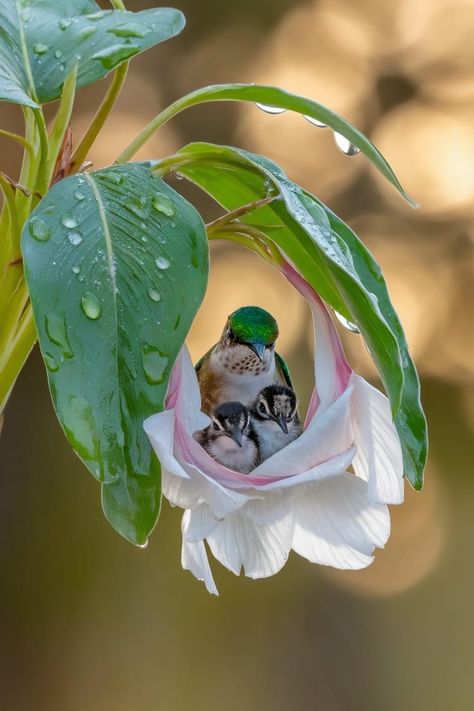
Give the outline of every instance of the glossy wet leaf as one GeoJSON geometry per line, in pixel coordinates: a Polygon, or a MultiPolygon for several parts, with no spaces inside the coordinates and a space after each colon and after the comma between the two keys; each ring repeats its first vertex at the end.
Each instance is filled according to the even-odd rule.
{"type": "Polygon", "coordinates": [[[172,366],[203,297],[207,282],[208,252],[204,224],[195,209],[176,192],[152,174],[147,164],[132,164],[69,177],[52,188],[25,225],[22,242],[26,274],[55,409],[68,440],[96,478],[101,481],[104,512],[117,530],[134,543],[144,544],[159,514],[160,496],[159,466],[141,426],[145,417],[161,410],[172,366]],[[166,204],[166,214],[155,205],[166,204]]]}
{"type": "Polygon", "coordinates": [[[136,13],[118,10],[103,10],[92,0],[0,0],[0,99],[32,107],[59,98],[65,77],[78,65],[77,86],[86,86],[104,77],[117,66],[136,54],[179,33],[184,25],[184,17],[180,11],[168,8],[151,9],[136,13]]]}
{"type": "Polygon", "coordinates": [[[278,199],[241,218],[240,222],[255,226],[271,239],[291,260],[303,275],[332,307],[358,326],[368,346],[389,397],[404,450],[407,476],[414,485],[419,487],[426,455],[426,431],[419,401],[419,386],[415,370],[408,353],[402,329],[391,307],[380,268],[354,235],[334,226],[334,216],[315,198],[290,181],[280,168],[268,159],[237,149],[207,144],[191,144],[170,159],[164,159],[163,166],[173,167],[207,192],[229,211],[263,197],[277,195],[278,199]]]}

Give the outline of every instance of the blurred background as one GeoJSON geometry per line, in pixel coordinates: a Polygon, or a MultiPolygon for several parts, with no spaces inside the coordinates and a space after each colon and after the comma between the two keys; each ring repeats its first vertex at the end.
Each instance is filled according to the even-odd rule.
{"type": "MultiPolygon", "coordinates": [[[[0,445],[0,704],[11,711],[85,711],[218,710],[417,711],[471,710],[474,706],[472,663],[474,571],[472,563],[473,523],[474,334],[473,323],[474,153],[474,3],[470,0],[242,0],[235,2],[179,0],[189,23],[183,35],[135,59],[122,97],[91,157],[96,168],[111,162],[146,121],[177,96],[204,84],[228,81],[252,81],[278,85],[316,99],[338,111],[371,137],[388,158],[408,192],[422,205],[416,212],[408,207],[362,156],[347,157],[338,151],[329,132],[313,127],[297,115],[268,116],[250,105],[216,104],[190,110],[162,129],[138,157],[158,158],[195,139],[228,143],[266,154],[351,224],[381,263],[423,381],[423,399],[430,426],[431,450],[424,493],[415,493],[406,484],[406,504],[392,508],[393,532],[385,551],[379,551],[373,566],[362,572],[341,572],[314,566],[294,555],[279,576],[258,582],[236,577],[218,565],[213,566],[221,597],[215,600],[180,565],[180,510],[165,506],[149,548],[136,550],[114,532],[100,513],[99,488],[68,447],[51,408],[43,365],[35,351],[21,376],[8,407],[0,445]]],[[[272,311],[281,324],[280,349],[292,367],[301,401],[307,403],[311,388],[311,329],[306,306],[282,279],[254,256],[225,244],[213,245],[210,289],[188,341],[196,359],[217,339],[227,314],[243,303],[257,303],[272,311]]],[[[80,92],[73,128],[78,139],[107,86],[103,82],[80,92]]],[[[346,350],[353,367],[377,385],[376,373],[358,336],[343,332],[346,350]]],[[[219,211],[183,181],[176,186],[211,220],[219,211]]],[[[14,146],[2,140],[2,170],[14,176],[19,157],[14,146]]],[[[3,103],[0,118],[4,128],[19,129],[20,111],[3,103]]],[[[153,5],[145,0],[127,1],[128,9],[139,10],[153,5]]]]}

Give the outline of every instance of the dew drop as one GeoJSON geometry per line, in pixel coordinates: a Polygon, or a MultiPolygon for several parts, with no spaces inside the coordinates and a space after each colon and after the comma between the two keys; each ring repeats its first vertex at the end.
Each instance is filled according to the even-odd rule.
{"type": "Polygon", "coordinates": [[[157,302],[161,301],[161,296],[159,292],[156,288],[152,287],[151,286],[148,290],[148,294],[151,300],[155,302],[157,302]]]}
{"type": "Polygon", "coordinates": [[[33,51],[38,55],[42,55],[46,53],[49,49],[49,46],[46,45],[41,43],[37,43],[33,45],[33,51]]]}
{"type": "Polygon", "coordinates": [[[88,26],[90,27],[83,28],[79,33],[79,39],[84,40],[90,37],[96,33],[97,29],[97,27],[93,26],[88,26]]]}
{"type": "Polygon", "coordinates": [[[61,72],[64,72],[65,68],[65,64],[63,63],[59,65],[59,68],[61,72]]]}
{"type": "Polygon", "coordinates": [[[56,209],[55,205],[51,205],[47,207],[43,210],[44,214],[49,215],[53,214],[56,210],[56,209]]]}
{"type": "Polygon", "coordinates": [[[59,370],[59,365],[55,357],[49,353],[45,353],[43,356],[44,361],[47,367],[51,372],[55,372],[59,370]]]}
{"type": "Polygon", "coordinates": [[[105,16],[107,14],[106,11],[102,10],[95,13],[93,13],[85,15],[85,19],[92,21],[98,20],[105,16]]]}
{"type": "Polygon", "coordinates": [[[167,258],[163,257],[160,257],[155,260],[156,265],[160,270],[164,270],[168,269],[171,263],[167,258]]]}
{"type": "Polygon", "coordinates": [[[286,109],[260,103],[256,103],[257,108],[269,114],[275,115],[280,114],[286,111],[286,109]]]}
{"type": "Polygon", "coordinates": [[[85,315],[89,318],[93,320],[97,320],[101,316],[102,310],[101,305],[99,300],[96,295],[90,292],[86,292],[81,299],[81,307],[85,315]]]}
{"type": "Polygon", "coordinates": [[[92,55],[92,59],[100,61],[104,68],[109,69],[113,69],[118,63],[127,59],[137,53],[141,49],[136,45],[131,44],[127,45],[115,45],[106,48],[92,55]]]}
{"type": "Polygon", "coordinates": [[[304,117],[310,124],[319,128],[325,128],[328,126],[322,122],[308,115],[304,115],[304,117]]]}
{"type": "Polygon", "coordinates": [[[60,59],[62,57],[63,53],[60,49],[56,49],[54,52],[54,55],[56,59],[60,59]]]}
{"type": "Polygon", "coordinates": [[[66,19],[61,19],[58,24],[59,24],[59,26],[60,30],[64,31],[65,30],[72,24],[72,19],[68,19],[64,18],[66,19]]]}
{"type": "Polygon", "coordinates": [[[68,338],[64,318],[58,316],[54,314],[50,314],[45,319],[45,326],[47,334],[52,343],[62,348],[63,353],[66,358],[73,358],[73,353],[68,338]]]}
{"type": "Polygon", "coordinates": [[[119,37],[131,37],[142,38],[146,36],[150,31],[146,29],[137,24],[129,24],[107,30],[108,33],[115,35],[119,37]]]}
{"type": "Polygon", "coordinates": [[[196,254],[193,254],[191,259],[191,263],[194,268],[197,268],[198,266],[198,259],[196,254]]]}
{"type": "Polygon", "coordinates": [[[78,266],[73,266],[72,268],[72,272],[77,275],[78,274],[80,273],[80,267],[78,266]]]}
{"type": "Polygon", "coordinates": [[[62,223],[66,228],[71,229],[75,228],[79,225],[78,224],[76,219],[70,216],[64,216],[62,219],[62,223]]]}
{"type": "Polygon", "coordinates": [[[349,141],[349,140],[340,133],[334,132],[334,139],[337,146],[341,152],[348,156],[352,156],[358,154],[360,151],[360,149],[349,141]]]}
{"type": "Polygon", "coordinates": [[[107,182],[108,182],[115,185],[120,185],[123,181],[123,176],[116,172],[111,171],[109,172],[105,172],[101,173],[101,178],[107,182]]]}
{"type": "Polygon", "coordinates": [[[75,246],[79,245],[82,241],[82,236],[80,232],[74,231],[75,232],[70,232],[68,235],[68,239],[70,243],[74,246],[75,246]]]}
{"type": "Polygon", "coordinates": [[[147,381],[151,384],[158,384],[164,381],[165,371],[168,364],[168,358],[162,355],[162,353],[156,348],[148,345],[143,348],[142,353],[143,367],[147,381]]]}
{"type": "Polygon", "coordinates": [[[137,199],[136,199],[125,202],[124,207],[141,219],[147,218],[148,214],[147,210],[144,205],[143,202],[137,199]]]}
{"type": "Polygon", "coordinates": [[[45,222],[41,218],[34,216],[30,220],[28,229],[32,237],[39,241],[44,242],[48,241],[51,235],[51,231],[45,222]]]}
{"type": "Polygon", "coordinates": [[[76,190],[73,194],[74,198],[79,201],[81,201],[85,199],[85,197],[83,193],[78,190],[76,190]]]}
{"type": "Polygon", "coordinates": [[[155,210],[162,213],[167,216],[172,217],[175,213],[174,207],[171,201],[165,196],[159,193],[157,193],[153,199],[152,204],[155,210]]]}
{"type": "Polygon", "coordinates": [[[336,311],[334,311],[336,317],[343,326],[349,331],[353,333],[360,334],[360,331],[358,327],[353,323],[347,319],[342,315],[336,311]]]}

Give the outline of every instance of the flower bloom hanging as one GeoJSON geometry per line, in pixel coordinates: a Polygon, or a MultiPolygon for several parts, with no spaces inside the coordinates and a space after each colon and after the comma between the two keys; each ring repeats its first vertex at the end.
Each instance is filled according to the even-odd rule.
{"type": "Polygon", "coordinates": [[[401,446],[392,418],[387,398],[351,370],[345,358],[339,337],[327,310],[317,294],[287,262],[281,266],[281,271],[309,303],[313,318],[315,338],[315,386],[301,436],[266,460],[247,475],[232,471],[215,461],[193,438],[193,433],[209,425],[209,418],[200,411],[201,402],[198,381],[187,348],[183,347],[173,369],[164,411],[148,418],[143,425],[162,464],[164,494],[171,504],[185,509],[182,521],[182,565],[205,583],[209,592],[217,594],[204,542],[223,565],[236,574],[242,570],[251,578],[263,578],[277,573],[284,565],[291,549],[312,562],[344,569],[361,569],[372,563],[374,547],[384,547],[390,532],[388,505],[403,502],[403,470],[401,446]]]}

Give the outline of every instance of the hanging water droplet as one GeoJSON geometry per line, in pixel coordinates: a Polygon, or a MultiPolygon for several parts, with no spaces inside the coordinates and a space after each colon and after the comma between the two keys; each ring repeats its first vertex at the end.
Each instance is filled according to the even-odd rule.
{"type": "Polygon", "coordinates": [[[120,37],[131,37],[142,38],[146,36],[150,31],[137,24],[130,23],[130,24],[119,27],[112,28],[106,31],[120,37]]]}
{"type": "Polygon", "coordinates": [[[73,266],[72,268],[72,272],[77,275],[78,274],[80,273],[80,267],[78,266],[73,266]]]}
{"type": "Polygon", "coordinates": [[[165,196],[163,194],[157,193],[153,199],[152,204],[155,210],[164,214],[170,217],[175,214],[175,210],[172,202],[165,196]]]}
{"type": "Polygon", "coordinates": [[[159,291],[155,288],[151,286],[148,290],[148,294],[151,300],[155,302],[159,302],[161,300],[161,296],[159,291]]]}
{"type": "Polygon", "coordinates": [[[70,243],[74,246],[75,246],[79,245],[82,241],[82,236],[80,232],[74,231],[75,232],[70,232],[68,235],[68,239],[70,243]]]}
{"type": "Polygon", "coordinates": [[[56,59],[60,59],[62,57],[63,53],[60,49],[56,49],[54,52],[54,55],[56,59]]]}
{"type": "Polygon", "coordinates": [[[59,28],[63,31],[67,29],[72,23],[72,19],[70,19],[64,18],[59,21],[59,28]]]}
{"type": "Polygon", "coordinates": [[[286,109],[274,106],[264,104],[260,103],[256,103],[257,108],[269,114],[275,115],[280,114],[286,111],[286,109]]]}
{"type": "Polygon", "coordinates": [[[78,190],[76,190],[73,194],[74,198],[79,201],[81,201],[85,199],[85,197],[83,193],[78,190]]]}
{"type": "Polygon", "coordinates": [[[55,372],[59,370],[59,365],[55,357],[52,355],[48,353],[44,353],[43,358],[45,363],[47,367],[51,372],[55,372]]]}
{"type": "Polygon", "coordinates": [[[51,341],[62,349],[63,353],[66,358],[73,358],[73,353],[68,338],[64,318],[58,316],[54,314],[50,314],[45,319],[45,326],[47,334],[51,341]]]}
{"type": "Polygon", "coordinates": [[[140,51],[140,46],[130,44],[128,45],[115,45],[106,48],[92,55],[92,59],[100,61],[104,68],[108,69],[112,69],[119,63],[129,58],[140,51]]]}
{"type": "Polygon", "coordinates": [[[31,236],[37,240],[42,242],[46,242],[50,238],[51,234],[51,230],[47,225],[40,217],[35,216],[30,219],[28,228],[31,236]]]}
{"type": "Polygon", "coordinates": [[[168,269],[171,263],[167,258],[163,257],[160,257],[155,260],[156,265],[160,270],[164,270],[168,269]]]}
{"type": "Polygon", "coordinates": [[[327,128],[326,124],[308,115],[304,115],[304,117],[310,124],[315,126],[319,128],[327,128]]]}
{"type": "Polygon", "coordinates": [[[337,146],[341,152],[348,156],[352,156],[358,154],[360,151],[360,149],[349,141],[349,140],[340,133],[334,132],[334,139],[337,146]]]}
{"type": "Polygon", "coordinates": [[[46,53],[49,49],[49,46],[46,45],[41,43],[37,43],[33,45],[33,51],[38,55],[42,55],[46,53]]]}
{"type": "Polygon", "coordinates": [[[79,39],[84,40],[90,37],[96,33],[97,29],[97,27],[93,26],[88,26],[90,27],[83,28],[79,33],[79,39]]]}
{"type": "Polygon", "coordinates": [[[78,226],[78,223],[76,219],[70,216],[64,216],[62,219],[62,223],[66,228],[71,229],[72,229],[78,226]]]}
{"type": "Polygon", "coordinates": [[[96,295],[90,292],[86,292],[81,299],[81,307],[85,315],[89,318],[93,320],[97,320],[101,316],[102,310],[100,302],[96,295]]]}
{"type": "Polygon", "coordinates": [[[347,319],[342,315],[336,311],[334,311],[336,317],[343,326],[349,331],[353,333],[360,334],[360,331],[356,324],[353,323],[347,319]]]}
{"type": "Polygon", "coordinates": [[[157,348],[147,345],[143,348],[142,353],[143,367],[147,381],[151,384],[158,384],[164,381],[165,371],[168,364],[168,358],[162,355],[162,353],[157,348]]]}

